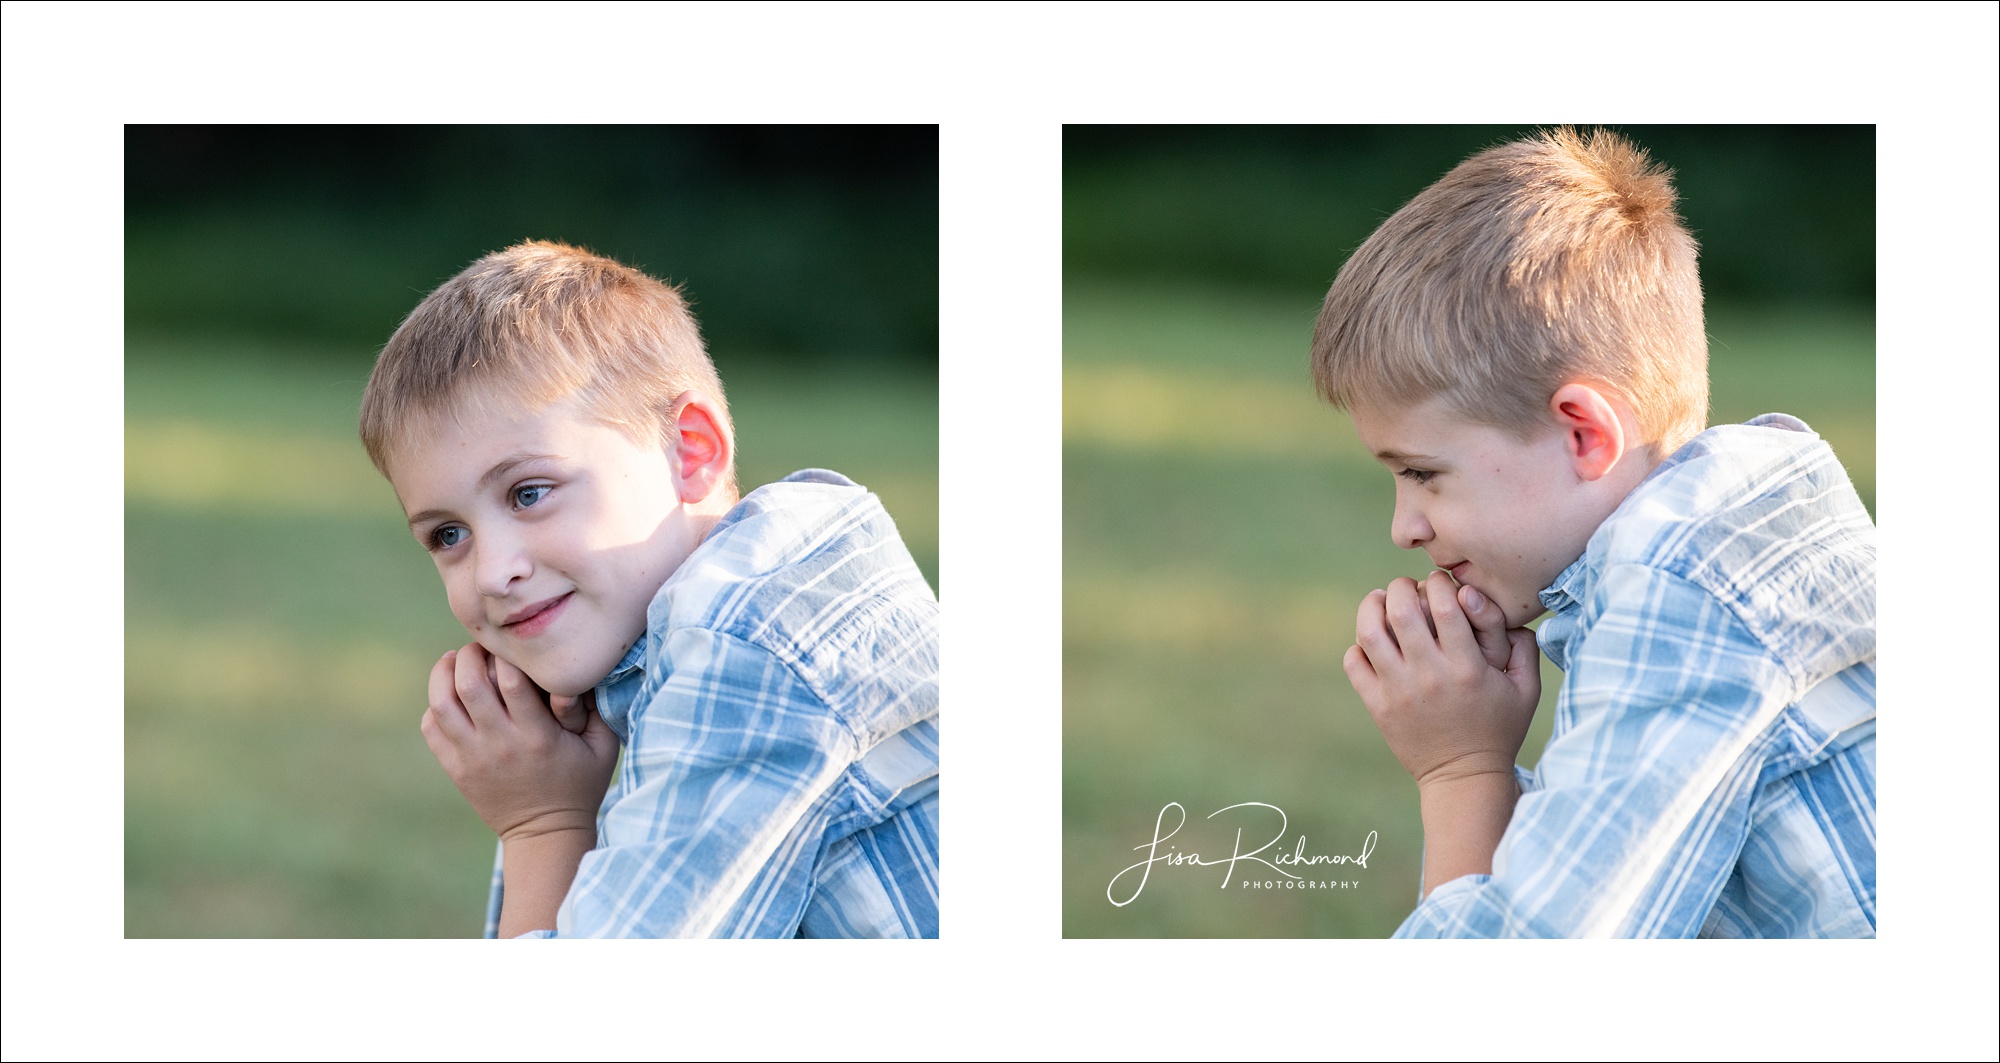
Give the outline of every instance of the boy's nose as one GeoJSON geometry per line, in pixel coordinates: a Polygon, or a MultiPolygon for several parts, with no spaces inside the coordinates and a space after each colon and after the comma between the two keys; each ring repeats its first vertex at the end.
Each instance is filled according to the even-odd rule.
{"type": "Polygon", "coordinates": [[[1429,541],[1434,532],[1419,510],[1399,498],[1396,504],[1392,519],[1391,532],[1392,540],[1397,547],[1404,549],[1416,549],[1429,541]]]}
{"type": "Polygon", "coordinates": [[[476,581],[481,594],[490,597],[502,597],[509,593],[513,583],[530,575],[533,571],[525,550],[521,549],[520,544],[503,540],[495,541],[490,539],[479,546],[476,558],[476,581]]]}

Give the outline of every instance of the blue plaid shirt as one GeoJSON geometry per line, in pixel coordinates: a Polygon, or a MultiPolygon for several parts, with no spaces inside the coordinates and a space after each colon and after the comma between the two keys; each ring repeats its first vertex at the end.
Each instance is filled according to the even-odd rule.
{"type": "MultiPolygon", "coordinates": [[[[599,712],[625,745],[619,767],[600,810],[598,845],[584,857],[551,932],[527,936],[851,936],[936,937],[938,924],[937,602],[876,496],[834,473],[809,469],[750,493],[724,517],[649,603],[647,634],[595,689],[599,712]]],[[[502,896],[497,861],[486,931],[495,936],[502,896]]]]}
{"type": "Polygon", "coordinates": [[[1795,418],[1775,414],[1705,432],[1663,462],[1593,535],[1583,554],[1540,597],[1552,612],[1537,632],[1542,651],[1566,672],[1549,743],[1534,773],[1520,772],[1523,792],[1488,874],[1464,876],[1433,889],[1396,936],[1870,937],[1875,934],[1875,536],[1872,522],[1831,449],[1795,418]]]}

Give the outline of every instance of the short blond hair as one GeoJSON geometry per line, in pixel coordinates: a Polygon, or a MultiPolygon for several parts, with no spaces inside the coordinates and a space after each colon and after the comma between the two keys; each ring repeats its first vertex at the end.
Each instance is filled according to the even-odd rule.
{"type": "Polygon", "coordinates": [[[1476,153],[1419,194],[1377,228],[1343,266],[1326,297],[1315,328],[1311,367],[1322,395],[1339,408],[1405,408],[1435,397],[1456,415],[1528,438],[1547,424],[1548,403],[1559,386],[1581,378],[1610,386],[1632,405],[1645,441],[1670,452],[1705,427],[1708,409],[1707,347],[1695,242],[1677,215],[1670,171],[1652,164],[1645,152],[1617,134],[1561,128],[1476,153]]]}
{"type": "Polygon", "coordinates": [[[625,432],[633,441],[671,443],[675,429],[672,402],[689,389],[705,392],[727,418],[721,383],[680,290],[604,256],[558,242],[530,241],[481,257],[427,296],[398,327],[378,358],[363,395],[359,432],[373,463],[387,476],[389,457],[412,440],[426,420],[466,406],[512,400],[535,408],[575,395],[596,418],[625,432]]]}

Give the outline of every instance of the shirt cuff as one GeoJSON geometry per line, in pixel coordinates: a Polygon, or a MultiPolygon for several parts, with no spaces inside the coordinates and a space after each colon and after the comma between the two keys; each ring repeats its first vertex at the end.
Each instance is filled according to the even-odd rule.
{"type": "Polygon", "coordinates": [[[1467,874],[1436,887],[1417,907],[1392,936],[1396,938],[1432,938],[1462,936],[1454,930],[1463,926],[1456,914],[1459,896],[1477,892],[1491,880],[1490,874],[1467,874]]]}

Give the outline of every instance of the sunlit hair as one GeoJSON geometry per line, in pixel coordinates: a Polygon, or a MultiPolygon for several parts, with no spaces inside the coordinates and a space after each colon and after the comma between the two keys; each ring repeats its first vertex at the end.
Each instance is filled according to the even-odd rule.
{"type": "Polygon", "coordinates": [[[1671,175],[1624,138],[1601,130],[1584,135],[1566,127],[1486,150],[1464,161],[1388,218],[1344,264],[1327,295],[1313,335],[1312,369],[1320,391],[1337,408],[1403,409],[1435,397],[1457,416],[1530,438],[1548,423],[1548,403],[1559,386],[1580,379],[1606,384],[1632,404],[1643,439],[1667,454],[1705,427],[1708,410],[1707,351],[1695,242],[1676,213],[1671,175]]]}
{"type": "Polygon", "coordinates": [[[563,244],[532,240],[482,257],[428,295],[399,326],[378,358],[363,396],[359,430],[372,462],[387,476],[389,460],[435,418],[511,402],[535,409],[574,395],[595,418],[619,429],[636,442],[669,444],[675,430],[672,400],[690,389],[698,389],[722,406],[723,390],[693,317],[678,290],[611,259],[563,244]]]}

